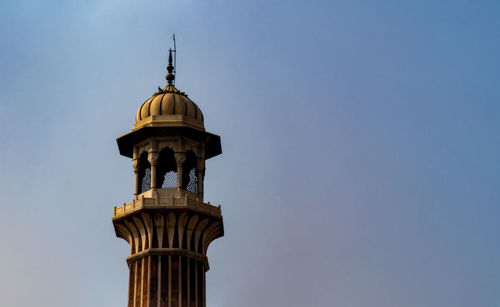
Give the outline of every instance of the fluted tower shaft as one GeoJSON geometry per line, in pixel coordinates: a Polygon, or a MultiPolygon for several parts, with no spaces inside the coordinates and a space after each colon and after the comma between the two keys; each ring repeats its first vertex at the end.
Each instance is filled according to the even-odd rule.
{"type": "Polygon", "coordinates": [[[222,220],[220,214],[220,208],[203,203],[193,198],[187,192],[175,198],[175,191],[159,191],[164,196],[157,199],[141,198],[134,202],[116,209],[114,223],[117,234],[129,242],[131,249],[131,254],[127,259],[130,272],[128,302],[128,306],[168,307],[187,306],[192,307],[205,306],[205,273],[209,268],[206,252],[211,241],[222,235],[222,220]]]}

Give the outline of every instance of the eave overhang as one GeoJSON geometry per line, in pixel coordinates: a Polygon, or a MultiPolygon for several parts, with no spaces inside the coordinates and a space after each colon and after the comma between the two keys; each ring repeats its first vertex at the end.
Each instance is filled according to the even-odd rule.
{"type": "Polygon", "coordinates": [[[148,138],[153,137],[183,136],[187,138],[199,141],[205,143],[205,159],[209,159],[222,153],[220,136],[190,127],[184,126],[177,127],[173,126],[165,127],[157,127],[147,126],[135,129],[128,133],[117,138],[117,142],[120,154],[133,159],[133,149],[134,145],[148,138]]]}

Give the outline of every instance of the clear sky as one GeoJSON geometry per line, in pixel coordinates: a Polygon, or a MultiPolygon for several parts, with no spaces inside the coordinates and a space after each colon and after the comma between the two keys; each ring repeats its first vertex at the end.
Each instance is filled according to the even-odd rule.
{"type": "Polygon", "coordinates": [[[177,33],[177,87],[188,93],[204,112],[206,128],[222,137],[223,155],[207,161],[206,200],[222,205],[226,234],[209,247],[208,307],[302,306],[377,307],[500,307],[500,2],[455,0],[428,1],[218,1],[132,1],[128,0],[46,1],[0,1],[0,243],[0,306],[27,307],[126,306],[128,243],[115,237],[111,221],[113,208],[131,200],[133,175],[131,159],[119,156],[115,138],[131,130],[137,108],[156,91],[157,85],[163,85],[171,32],[177,33]]]}

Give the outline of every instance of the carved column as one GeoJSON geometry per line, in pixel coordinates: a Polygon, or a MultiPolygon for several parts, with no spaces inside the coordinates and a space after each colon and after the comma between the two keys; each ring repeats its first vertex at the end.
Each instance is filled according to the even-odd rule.
{"type": "Polygon", "coordinates": [[[135,154],[135,158],[133,160],[134,180],[134,194],[136,197],[139,193],[139,160],[135,154]]]}
{"type": "Polygon", "coordinates": [[[197,186],[198,196],[201,201],[203,201],[203,185],[205,173],[205,160],[202,158],[197,158],[197,186]]]}
{"type": "Polygon", "coordinates": [[[186,159],[186,156],[184,152],[177,152],[173,155],[175,155],[175,157],[177,168],[177,188],[179,191],[182,187],[183,179],[183,172],[182,168],[184,163],[186,159]]]}
{"type": "Polygon", "coordinates": [[[157,174],[156,176],[157,171],[157,167],[159,155],[158,152],[154,151],[148,153],[148,160],[151,166],[151,178],[150,183],[151,189],[154,195],[155,191],[156,193],[157,174]]]}

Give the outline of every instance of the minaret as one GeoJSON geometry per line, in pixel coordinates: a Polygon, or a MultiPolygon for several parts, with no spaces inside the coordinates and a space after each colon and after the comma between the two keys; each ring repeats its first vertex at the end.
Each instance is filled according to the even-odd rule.
{"type": "Polygon", "coordinates": [[[210,243],[223,235],[223,223],[220,206],[214,206],[203,201],[203,186],[205,171],[205,160],[221,154],[220,137],[205,131],[203,115],[198,106],[172,84],[174,79],[172,60],[172,51],[170,49],[167,79],[168,84],[143,103],[138,111],[132,131],[117,139],[120,155],[132,158],[134,174],[134,197],[132,201],[114,209],[113,223],[117,236],[126,240],[130,245],[130,255],[126,259],[130,270],[128,294],[128,307],[206,307],[205,282],[205,274],[209,267],[206,252],[210,243]]]}

